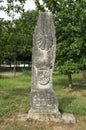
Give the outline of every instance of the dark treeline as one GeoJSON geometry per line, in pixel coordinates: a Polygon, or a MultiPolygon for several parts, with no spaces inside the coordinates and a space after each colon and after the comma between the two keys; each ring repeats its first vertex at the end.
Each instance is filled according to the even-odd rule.
{"type": "MultiPolygon", "coordinates": [[[[43,5],[42,3],[41,5],[39,0],[35,0],[35,1],[37,8],[36,7],[37,10],[28,11],[24,13],[22,13],[20,18],[17,20],[12,19],[14,20],[12,22],[8,21],[3,21],[5,20],[0,19],[0,63],[4,62],[3,61],[7,62],[8,61],[12,62],[21,61],[28,61],[28,62],[32,60],[32,50],[33,36],[34,28],[36,25],[37,20],[38,16],[38,12],[39,10],[44,11],[46,11],[46,8],[51,11],[54,15],[55,26],[56,32],[57,45],[56,50],[56,58],[55,69],[60,72],[68,75],[69,81],[70,86],[72,86],[72,79],[71,74],[75,72],[78,72],[82,70],[86,69],[86,2],[85,0],[79,1],[81,0],[50,0],[52,1],[47,0],[43,0],[43,5]]],[[[19,0],[20,2],[24,2],[24,0],[19,0]]],[[[12,0],[8,2],[12,2],[14,0],[12,0]]],[[[7,9],[8,13],[9,15],[9,11],[7,9]]]]}

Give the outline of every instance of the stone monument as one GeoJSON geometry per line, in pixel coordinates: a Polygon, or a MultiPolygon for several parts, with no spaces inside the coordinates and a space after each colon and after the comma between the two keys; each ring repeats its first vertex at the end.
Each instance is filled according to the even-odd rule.
{"type": "Polygon", "coordinates": [[[54,91],[52,87],[52,75],[54,67],[55,58],[56,44],[55,32],[53,20],[53,16],[51,13],[45,12],[41,12],[39,16],[38,22],[36,27],[35,30],[33,38],[33,46],[32,65],[32,85],[30,97],[31,99],[31,108],[27,114],[18,115],[18,120],[23,120],[32,119],[40,121],[52,121],[57,122],[72,123],[76,123],[76,120],[73,114],[67,113],[60,114],[58,107],[59,106],[58,103],[57,99],[56,99],[54,91]]]}
{"type": "Polygon", "coordinates": [[[28,118],[44,121],[42,120],[48,120],[52,121],[59,120],[61,117],[61,115],[58,108],[58,102],[55,96],[54,89],[53,91],[52,84],[52,75],[54,67],[55,56],[56,50],[56,43],[55,32],[53,20],[53,16],[51,13],[45,12],[41,12],[39,15],[39,20],[38,18],[37,26],[36,26],[33,38],[33,46],[32,63],[32,85],[30,99],[31,97],[31,108],[28,114],[28,118]]]}

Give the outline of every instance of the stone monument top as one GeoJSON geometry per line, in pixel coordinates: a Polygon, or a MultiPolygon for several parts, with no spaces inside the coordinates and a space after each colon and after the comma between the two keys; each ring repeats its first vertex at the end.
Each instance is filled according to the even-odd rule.
{"type": "Polygon", "coordinates": [[[56,99],[55,94],[52,87],[52,75],[54,67],[55,58],[56,44],[55,31],[53,19],[53,15],[51,13],[45,12],[41,12],[39,16],[38,23],[37,21],[37,26],[36,26],[33,38],[33,46],[32,63],[32,80],[31,97],[31,108],[28,114],[28,118],[30,118],[40,120],[46,120],[44,119],[51,120],[55,120],[61,118],[61,115],[58,109],[58,103],[56,99]]]}

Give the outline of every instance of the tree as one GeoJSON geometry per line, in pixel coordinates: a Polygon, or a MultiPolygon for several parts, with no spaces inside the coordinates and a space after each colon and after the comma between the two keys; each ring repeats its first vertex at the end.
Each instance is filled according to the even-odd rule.
{"type": "Polygon", "coordinates": [[[83,73],[83,82],[86,83],[86,70],[84,70],[83,73]]]}
{"type": "MultiPolygon", "coordinates": [[[[3,61],[9,61],[7,60],[14,62],[17,60],[26,61],[26,60],[31,62],[32,52],[33,35],[34,29],[36,25],[38,14],[38,12],[34,10],[30,10],[32,11],[28,11],[24,13],[22,13],[21,17],[18,19],[13,21],[13,23],[10,21],[6,21],[2,20],[0,26],[0,32],[1,30],[0,37],[0,57],[2,56],[4,58],[3,61]],[[1,27],[2,26],[4,27],[1,27]]],[[[1,57],[0,59],[2,59],[1,57]]]]}
{"type": "Polygon", "coordinates": [[[21,60],[31,62],[32,54],[32,50],[33,38],[33,34],[34,30],[37,20],[38,16],[38,12],[36,10],[32,10],[30,11],[24,12],[21,16],[21,18],[15,21],[16,28],[15,32],[16,30],[16,34],[15,38],[17,46],[18,53],[17,58],[17,60],[21,60]]]}
{"type": "Polygon", "coordinates": [[[7,0],[3,1],[5,0],[0,0],[0,10],[2,10],[6,12],[6,14],[7,12],[10,17],[11,13],[17,13],[23,11],[24,3],[27,1],[25,0],[7,0]]]}
{"type": "MultiPolygon", "coordinates": [[[[7,13],[9,17],[10,15],[11,19],[13,25],[11,26],[14,26],[14,18],[16,14],[16,13],[20,13],[25,10],[23,9],[24,5],[24,4],[26,0],[7,0],[3,1],[5,0],[0,0],[0,11],[3,11],[7,13]]],[[[1,32],[0,39],[0,58],[1,58],[0,62],[4,60],[4,54],[3,53],[5,52],[3,48],[4,46],[4,44],[7,44],[3,41],[6,40],[5,36],[8,36],[6,34],[8,33],[3,30],[6,29],[2,27],[4,26],[2,26],[4,22],[2,20],[4,19],[0,19],[0,23],[2,23],[1,27],[0,25],[0,32],[1,30],[0,34],[1,32]],[[4,37],[5,39],[2,38],[4,37]]],[[[6,27],[5,24],[4,27],[6,27]]],[[[11,34],[10,35],[11,37],[11,34]]]]}
{"type": "Polygon", "coordinates": [[[15,19],[13,23],[9,21],[5,21],[5,30],[3,30],[4,34],[3,32],[3,40],[5,45],[4,49],[5,55],[5,61],[9,61],[8,60],[11,62],[22,61],[26,61],[31,62],[32,52],[33,35],[35,25],[36,25],[38,14],[38,12],[34,10],[30,11],[28,11],[22,14],[20,18],[16,20],[15,19]],[[13,25],[14,22],[14,27],[13,25]]]}
{"type": "Polygon", "coordinates": [[[3,62],[4,58],[4,50],[3,37],[3,32],[4,26],[3,19],[0,19],[0,64],[3,62]]]}
{"type": "Polygon", "coordinates": [[[43,0],[43,5],[40,4],[39,0],[35,0],[36,4],[38,8],[43,10],[43,6],[46,9],[45,7],[47,7],[54,15],[55,20],[56,34],[57,41],[56,66],[57,69],[62,72],[68,74],[69,84],[70,88],[72,85],[72,79],[71,74],[74,72],[76,72],[85,68],[86,68],[86,32],[86,12],[86,1],[84,0],[81,1],[77,0],[50,0],[52,1],[47,0],[43,0]]]}

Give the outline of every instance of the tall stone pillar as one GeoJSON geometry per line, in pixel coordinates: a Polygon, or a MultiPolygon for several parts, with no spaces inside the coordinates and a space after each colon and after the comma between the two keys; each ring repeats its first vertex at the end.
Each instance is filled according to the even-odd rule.
{"type": "Polygon", "coordinates": [[[55,94],[52,87],[52,75],[54,67],[55,56],[56,50],[56,43],[55,32],[53,20],[53,16],[51,13],[45,12],[41,12],[39,15],[39,20],[38,18],[37,26],[36,26],[33,38],[33,47],[32,64],[32,80],[31,97],[31,108],[28,114],[28,118],[40,120],[49,120],[53,121],[61,118],[61,115],[58,109],[58,104],[57,100],[55,96],[55,94]]]}

